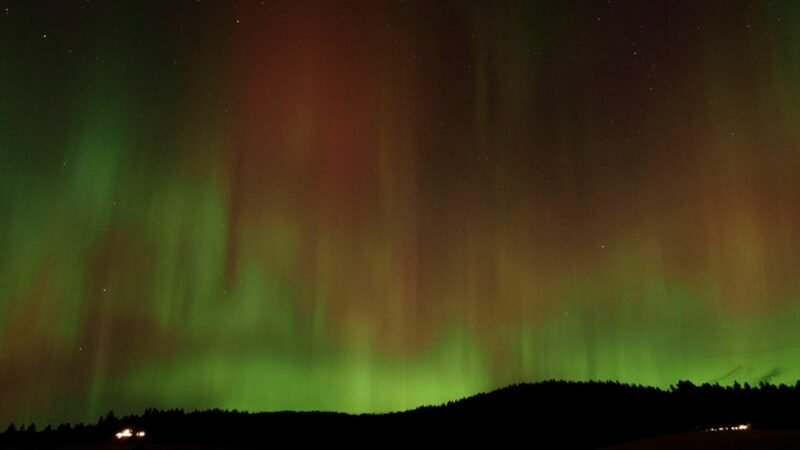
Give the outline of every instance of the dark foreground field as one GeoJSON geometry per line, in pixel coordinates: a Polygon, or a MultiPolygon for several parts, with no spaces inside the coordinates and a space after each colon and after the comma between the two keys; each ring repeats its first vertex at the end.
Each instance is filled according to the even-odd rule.
{"type": "Polygon", "coordinates": [[[744,432],[725,432],[713,433],[702,431],[688,432],[655,437],[607,447],[606,450],[712,450],[716,449],[737,450],[775,450],[780,449],[793,450],[800,449],[800,430],[756,430],[744,432]]]}
{"type": "Polygon", "coordinates": [[[695,386],[685,381],[668,390],[609,383],[545,382],[513,386],[438,406],[382,415],[353,415],[330,413],[247,413],[216,410],[197,412],[147,410],[140,416],[117,417],[110,413],[91,425],[64,425],[36,432],[30,425],[12,426],[0,436],[0,448],[63,448],[197,449],[262,448],[286,442],[301,446],[314,444],[360,446],[485,444],[504,445],[522,442],[533,448],[592,448],[607,447],[621,449],[724,448],[759,449],[800,448],[800,386],[771,385],[722,387],[714,385],[695,386]],[[118,438],[114,435],[129,428],[131,436],[118,438]],[[733,427],[739,430],[706,431],[733,427]]]}

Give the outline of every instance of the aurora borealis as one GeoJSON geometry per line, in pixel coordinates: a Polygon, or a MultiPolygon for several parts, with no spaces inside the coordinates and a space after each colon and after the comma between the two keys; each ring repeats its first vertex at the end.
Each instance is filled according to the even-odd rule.
{"type": "Polygon", "coordinates": [[[390,411],[450,400],[516,382],[548,379],[607,380],[666,386],[685,378],[697,382],[796,382],[800,374],[800,7],[794,2],[693,1],[501,2],[396,1],[0,1],[0,421],[92,421],[107,411],[138,412],[147,407],[192,409],[390,411]]]}

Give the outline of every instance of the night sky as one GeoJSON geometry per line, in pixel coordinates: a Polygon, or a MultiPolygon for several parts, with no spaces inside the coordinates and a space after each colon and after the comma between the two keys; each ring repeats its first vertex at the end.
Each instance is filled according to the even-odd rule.
{"type": "Polygon", "coordinates": [[[697,382],[793,382],[800,377],[800,7],[795,1],[528,1],[524,2],[398,1],[0,1],[0,422],[93,421],[112,408],[120,415],[149,407],[192,409],[386,411],[437,403],[518,382],[548,379],[615,380],[666,387],[684,378],[697,382]]]}

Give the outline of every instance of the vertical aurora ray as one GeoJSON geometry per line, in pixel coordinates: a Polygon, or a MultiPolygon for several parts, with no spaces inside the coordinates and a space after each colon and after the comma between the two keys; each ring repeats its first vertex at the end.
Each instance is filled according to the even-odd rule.
{"type": "Polygon", "coordinates": [[[440,402],[516,382],[546,379],[606,379],[665,386],[679,380],[793,382],[800,377],[800,152],[797,37],[800,9],[791,3],[706,2],[702,5],[624,2],[490,2],[469,5],[440,2],[245,2],[118,2],[101,5],[67,1],[54,5],[0,1],[0,363],[0,421],[88,421],[112,408],[121,414],[149,407],[387,411],[440,402]]]}

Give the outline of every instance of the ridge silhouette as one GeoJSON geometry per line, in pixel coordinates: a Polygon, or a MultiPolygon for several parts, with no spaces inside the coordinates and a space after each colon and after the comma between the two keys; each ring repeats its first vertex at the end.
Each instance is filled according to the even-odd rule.
{"type": "Polygon", "coordinates": [[[518,384],[435,406],[424,406],[409,411],[380,414],[350,414],[330,412],[268,412],[252,413],[217,409],[191,412],[175,409],[167,410],[147,409],[142,414],[117,417],[112,410],[93,424],[63,424],[38,431],[35,424],[11,424],[0,436],[0,448],[77,446],[115,447],[120,442],[114,434],[125,428],[146,431],[145,438],[132,437],[126,444],[135,444],[136,448],[160,448],[172,445],[197,445],[203,448],[232,448],[263,447],[288,438],[300,443],[330,443],[340,441],[353,444],[422,443],[473,443],[484,440],[497,444],[521,441],[552,442],[572,448],[592,448],[663,435],[747,424],[754,430],[777,429],[800,429],[800,380],[793,386],[762,383],[752,388],[748,383],[727,386],[708,384],[696,385],[688,381],[681,381],[667,389],[610,382],[583,382],[546,381],[532,384],[518,384]]]}

